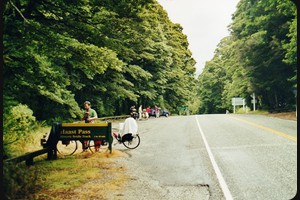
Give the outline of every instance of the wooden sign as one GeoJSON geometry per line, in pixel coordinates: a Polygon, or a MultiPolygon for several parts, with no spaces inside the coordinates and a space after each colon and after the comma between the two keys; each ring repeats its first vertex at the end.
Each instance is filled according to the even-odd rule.
{"type": "Polygon", "coordinates": [[[96,139],[103,140],[108,139],[111,135],[111,124],[109,121],[108,123],[104,122],[105,123],[81,123],[77,124],[73,123],[62,123],[60,128],[59,131],[59,140],[67,140],[65,139],[72,140],[79,140],[83,139],[90,140],[98,140],[96,139]]]}

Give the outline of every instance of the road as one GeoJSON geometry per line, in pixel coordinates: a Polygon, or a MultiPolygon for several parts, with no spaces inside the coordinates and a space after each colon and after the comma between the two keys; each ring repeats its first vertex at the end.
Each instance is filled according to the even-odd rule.
{"type": "Polygon", "coordinates": [[[264,199],[281,200],[290,199],[295,196],[297,189],[297,122],[293,121],[257,115],[245,115],[222,114],[216,115],[180,116],[152,118],[146,121],[138,121],[141,144],[137,149],[127,150],[121,146],[114,147],[128,154],[127,163],[135,176],[132,183],[140,186],[132,188],[125,193],[122,199],[198,199],[210,199],[214,200],[223,199],[249,200],[258,199],[264,199]]]}

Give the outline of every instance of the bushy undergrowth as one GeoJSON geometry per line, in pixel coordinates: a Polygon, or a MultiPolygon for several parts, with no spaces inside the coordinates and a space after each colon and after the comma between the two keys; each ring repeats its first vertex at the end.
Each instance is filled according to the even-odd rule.
{"type": "Polygon", "coordinates": [[[3,183],[4,199],[13,200],[21,199],[23,200],[32,199],[32,195],[38,190],[36,189],[41,189],[41,183],[42,179],[40,178],[42,173],[42,168],[40,167],[31,166],[29,167],[22,163],[17,164],[13,163],[5,163],[4,161],[3,170],[3,183]]]}
{"type": "Polygon", "coordinates": [[[247,107],[245,107],[245,109],[241,107],[242,108],[237,109],[236,112],[238,114],[246,114],[244,113],[251,114],[265,114],[269,113],[268,111],[264,110],[257,110],[253,111],[249,109],[251,108],[247,107]]]}
{"type": "Polygon", "coordinates": [[[13,147],[23,142],[26,142],[31,139],[30,135],[37,127],[38,123],[37,123],[35,118],[31,109],[29,109],[26,105],[18,104],[20,105],[10,107],[9,109],[5,109],[4,111],[3,118],[3,153],[5,158],[10,157],[16,155],[16,150],[17,152],[19,150],[13,147]]]}
{"type": "Polygon", "coordinates": [[[238,114],[249,113],[250,112],[250,108],[248,107],[242,108],[244,107],[241,107],[237,109],[236,112],[238,114]]]}
{"type": "MultiPolygon", "coordinates": [[[[3,159],[9,158],[17,156],[22,155],[29,152],[41,149],[40,140],[45,131],[47,131],[49,128],[45,126],[45,122],[37,122],[33,114],[32,110],[25,105],[20,104],[14,106],[8,107],[4,110],[3,119],[3,159]]],[[[3,162],[3,183],[4,199],[32,199],[31,196],[34,192],[39,184],[38,177],[40,174],[40,168],[36,168],[33,166],[27,167],[24,162],[16,164],[9,163],[3,162]]]]}

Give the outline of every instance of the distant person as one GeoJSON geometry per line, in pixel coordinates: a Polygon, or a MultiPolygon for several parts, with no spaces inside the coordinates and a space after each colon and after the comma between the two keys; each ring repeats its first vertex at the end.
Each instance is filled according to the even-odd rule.
{"type": "Polygon", "coordinates": [[[138,114],[136,109],[135,106],[136,105],[134,105],[130,107],[130,115],[133,116],[134,119],[137,119],[138,118],[138,114]]]}
{"type": "Polygon", "coordinates": [[[154,107],[155,111],[155,114],[156,118],[159,118],[160,114],[159,112],[159,108],[155,105],[155,109],[154,107]]]}
{"type": "Polygon", "coordinates": [[[140,105],[138,111],[138,115],[139,113],[138,117],[140,121],[142,118],[143,109],[142,111],[142,105],[140,105]]]}
{"type": "Polygon", "coordinates": [[[146,109],[143,109],[142,113],[142,117],[146,119],[150,118],[149,117],[149,115],[146,109]]]}
{"type": "Polygon", "coordinates": [[[151,109],[149,105],[146,109],[146,111],[148,114],[149,117],[151,113],[151,109]]]}
{"type": "Polygon", "coordinates": [[[130,113],[131,113],[135,111],[136,111],[135,105],[132,105],[130,108],[130,113]]]}
{"type": "MultiPolygon", "coordinates": [[[[84,104],[84,110],[85,110],[83,115],[82,121],[85,121],[85,123],[94,123],[94,120],[98,118],[97,113],[94,109],[91,108],[91,103],[89,101],[85,101],[84,104]]],[[[102,142],[101,140],[94,140],[95,150],[95,151],[99,151],[100,147],[100,146],[102,142]]],[[[88,147],[88,140],[83,140],[82,143],[82,147],[83,151],[86,151],[88,147]]]]}

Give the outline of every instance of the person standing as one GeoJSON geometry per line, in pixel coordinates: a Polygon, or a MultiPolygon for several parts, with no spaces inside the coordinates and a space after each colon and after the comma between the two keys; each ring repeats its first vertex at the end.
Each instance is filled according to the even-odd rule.
{"type": "Polygon", "coordinates": [[[155,105],[155,114],[156,118],[159,118],[160,114],[159,112],[159,108],[155,105]]]}
{"type": "Polygon", "coordinates": [[[138,117],[140,121],[142,118],[143,109],[142,111],[142,105],[140,105],[138,110],[139,116],[138,117]]]}
{"type": "MultiPolygon", "coordinates": [[[[89,101],[85,101],[84,104],[84,111],[85,109],[83,116],[82,121],[85,121],[85,123],[94,123],[94,120],[98,118],[97,113],[94,109],[91,108],[91,103],[89,101]]],[[[101,143],[101,140],[94,140],[95,151],[99,151],[101,143]]],[[[82,144],[83,151],[86,151],[88,147],[88,141],[83,139],[82,144]]]]}
{"type": "Polygon", "coordinates": [[[148,114],[149,117],[151,113],[151,111],[150,107],[149,105],[146,109],[146,111],[148,114]]]}

